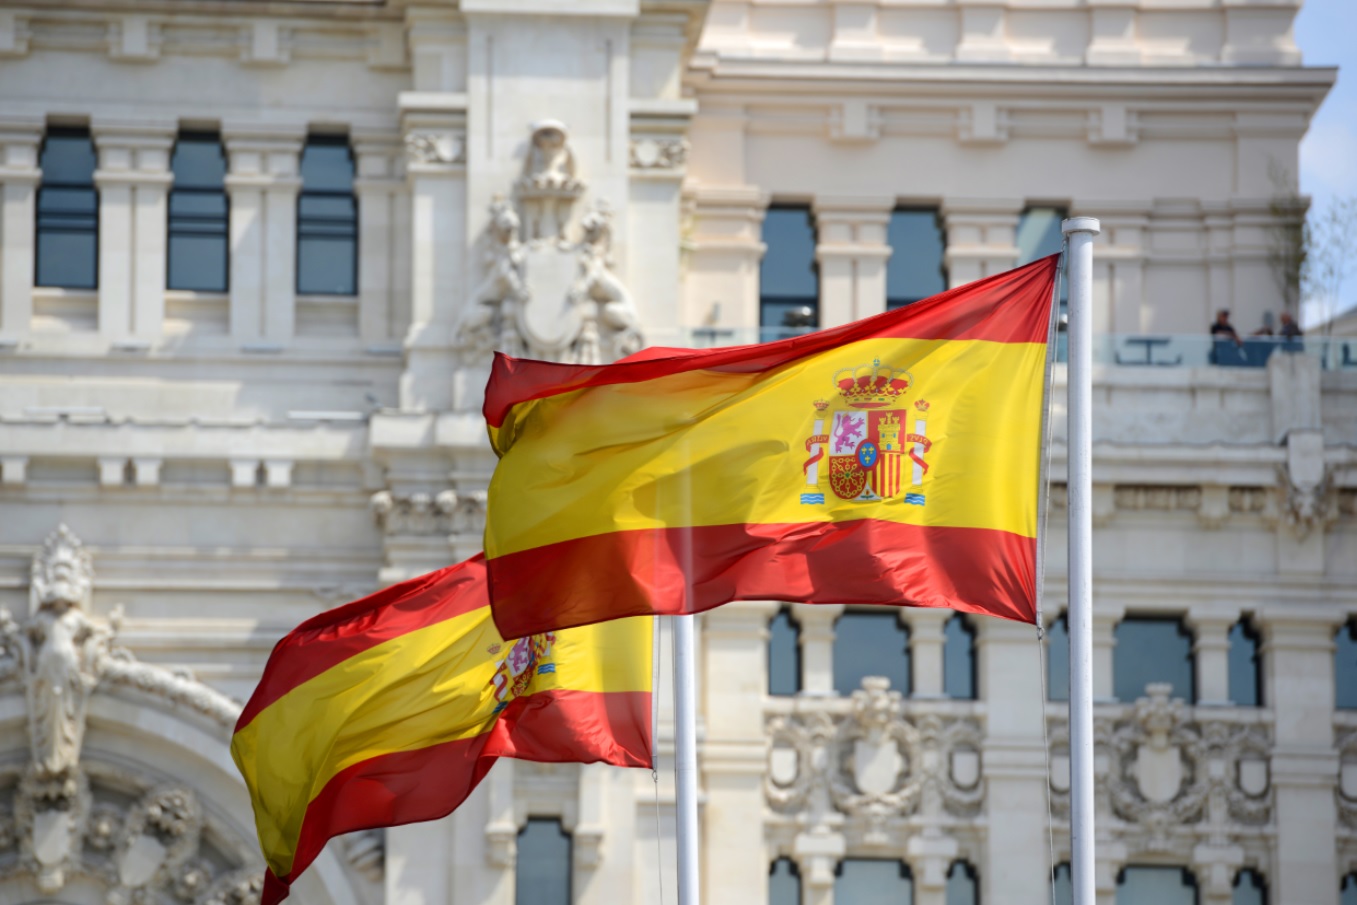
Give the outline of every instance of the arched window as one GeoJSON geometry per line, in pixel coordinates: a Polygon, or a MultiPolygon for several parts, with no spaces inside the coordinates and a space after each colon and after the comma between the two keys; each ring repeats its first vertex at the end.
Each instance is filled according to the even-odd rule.
{"type": "Polygon", "coordinates": [[[41,180],[36,199],[36,243],[35,282],[36,286],[81,289],[97,289],[98,206],[99,201],[93,178],[97,161],[95,150],[88,129],[52,127],[47,131],[40,155],[41,180]]]}
{"type": "Polygon", "coordinates": [[[1051,624],[1046,633],[1047,653],[1047,698],[1052,701],[1068,701],[1069,657],[1067,616],[1063,614],[1051,624]]]}
{"type": "Polygon", "coordinates": [[[1350,621],[1338,631],[1335,641],[1335,678],[1336,684],[1335,707],[1345,709],[1357,709],[1357,618],[1350,621]]]}
{"type": "Polygon", "coordinates": [[[1052,882],[1053,886],[1052,897],[1053,905],[1073,905],[1072,880],[1071,868],[1069,863],[1061,863],[1054,868],[1052,874],[1052,882]]]}
{"type": "Polygon", "coordinates": [[[1257,871],[1250,869],[1243,869],[1237,873],[1234,880],[1231,905],[1267,905],[1268,900],[1266,883],[1261,875],[1257,871]]]}
{"type": "Polygon", "coordinates": [[[886,266],[887,309],[896,309],[946,290],[945,233],[938,208],[906,208],[892,211],[888,225],[887,242],[892,251],[886,266]]]}
{"type": "Polygon", "coordinates": [[[800,630],[784,606],[770,622],[768,645],[768,694],[773,695],[794,695],[801,690],[801,663],[800,630]]]}
{"type": "Polygon", "coordinates": [[[301,159],[302,188],[298,200],[297,231],[297,290],[298,294],[353,295],[357,294],[357,201],[354,192],[354,163],[347,139],[341,136],[312,135],[308,137],[301,159]]]}
{"type": "Polygon", "coordinates": [[[760,266],[760,341],[769,341],[784,337],[814,331],[819,323],[819,281],[816,260],[816,234],[810,207],[779,205],[766,210],[762,228],[762,240],[766,248],[760,266]]]}
{"type": "Polygon", "coordinates": [[[1118,700],[1129,704],[1144,696],[1149,683],[1169,683],[1172,687],[1169,697],[1182,699],[1189,703],[1195,703],[1195,677],[1192,635],[1181,619],[1172,617],[1148,617],[1130,616],[1122,620],[1115,629],[1114,672],[1114,692],[1118,700]]]}
{"type": "Polygon", "coordinates": [[[1116,898],[1116,905],[1197,905],[1197,886],[1193,874],[1185,868],[1169,867],[1127,866],[1118,876],[1116,898]]]}
{"type": "Polygon", "coordinates": [[[790,858],[782,857],[774,861],[770,867],[769,892],[769,905],[802,905],[801,880],[797,865],[790,858]]]}
{"type": "Polygon", "coordinates": [[[174,182],[168,198],[167,289],[224,292],[228,289],[228,203],[225,188],[226,160],[220,137],[214,133],[183,132],[178,136],[171,162],[174,182]]]}
{"type": "Polygon", "coordinates": [[[949,870],[945,890],[945,905],[979,905],[979,886],[978,875],[974,867],[965,861],[957,861],[952,864],[949,870]]]}
{"type": "Polygon", "coordinates": [[[1263,676],[1259,634],[1253,627],[1248,617],[1243,617],[1232,628],[1229,634],[1228,669],[1229,697],[1236,706],[1258,707],[1263,705],[1263,676]]]}
{"type": "Polygon", "coordinates": [[[977,698],[976,686],[975,629],[963,615],[958,613],[948,620],[944,629],[943,670],[944,694],[950,698],[971,700],[977,698]]]}
{"type": "Polygon", "coordinates": [[[847,611],[836,621],[833,648],[834,689],[841,695],[848,695],[860,688],[862,679],[869,676],[883,676],[890,680],[891,688],[909,696],[911,689],[911,667],[908,646],[909,630],[899,622],[895,609],[867,612],[847,611]]]}
{"type": "Polygon", "coordinates": [[[904,862],[894,860],[849,858],[840,862],[836,870],[834,886],[834,905],[912,905],[912,876],[909,868],[904,862]]]}
{"type": "Polygon", "coordinates": [[[515,865],[515,905],[571,905],[573,863],[572,840],[559,819],[530,818],[518,835],[515,865]]]}

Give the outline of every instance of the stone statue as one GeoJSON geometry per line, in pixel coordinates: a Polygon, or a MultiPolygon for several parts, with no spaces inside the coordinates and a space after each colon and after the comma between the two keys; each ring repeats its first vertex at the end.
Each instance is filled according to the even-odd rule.
{"type": "Polygon", "coordinates": [[[578,254],[579,273],[569,295],[571,303],[585,308],[582,314],[584,326],[576,343],[576,363],[595,364],[604,362],[600,326],[612,337],[614,357],[623,357],[639,350],[643,344],[637,314],[629,292],[613,271],[611,258],[612,212],[605,202],[600,201],[581,221],[583,235],[578,254]]]}
{"type": "Polygon", "coordinates": [[[584,191],[586,185],[577,177],[575,157],[568,143],[568,136],[564,123],[549,118],[534,124],[523,173],[516,186],[526,222],[526,238],[531,242],[555,241],[564,242],[564,234],[572,206],[584,191]]]}
{"type": "Polygon", "coordinates": [[[490,221],[486,229],[484,258],[486,273],[472,293],[458,331],[459,338],[465,345],[484,351],[494,348],[512,355],[523,354],[518,332],[514,324],[515,308],[528,300],[525,278],[526,259],[524,247],[519,238],[520,220],[512,205],[502,196],[496,196],[490,208],[490,221]]]}

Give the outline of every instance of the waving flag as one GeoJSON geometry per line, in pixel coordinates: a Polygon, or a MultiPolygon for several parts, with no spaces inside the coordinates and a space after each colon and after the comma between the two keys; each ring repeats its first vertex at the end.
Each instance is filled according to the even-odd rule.
{"type": "Polygon", "coordinates": [[[609,366],[580,366],[496,357],[483,408],[499,463],[489,490],[486,550],[495,622],[508,638],[634,615],[694,613],[737,599],[932,606],[1034,621],[1038,468],[1048,330],[1058,259],[1054,256],[852,324],[770,344],[707,350],[653,350],[609,366]]]}
{"type": "Polygon", "coordinates": [[[499,755],[548,762],[595,762],[647,767],[652,765],[652,622],[633,619],[506,642],[497,634],[489,612],[483,556],[390,587],[306,621],[278,643],[236,727],[230,751],[251,793],[260,843],[268,867],[262,905],[285,899],[290,883],[315,859],[329,838],[352,831],[435,819],[450,813],[469,795],[499,755]]]}

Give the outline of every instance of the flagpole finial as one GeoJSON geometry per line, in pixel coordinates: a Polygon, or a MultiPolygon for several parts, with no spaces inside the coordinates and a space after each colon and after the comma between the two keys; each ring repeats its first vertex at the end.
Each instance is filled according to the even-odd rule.
{"type": "Polygon", "coordinates": [[[1094,235],[1100,234],[1101,226],[1098,218],[1090,217],[1072,217],[1062,221],[1062,233],[1066,236],[1076,233],[1090,233],[1094,235]]]}

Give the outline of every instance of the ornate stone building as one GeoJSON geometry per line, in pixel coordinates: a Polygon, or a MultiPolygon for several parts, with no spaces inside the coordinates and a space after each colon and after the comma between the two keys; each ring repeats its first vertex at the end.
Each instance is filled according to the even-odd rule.
{"type": "MultiPolygon", "coordinates": [[[[514,0],[25,2],[0,4],[0,669],[0,903],[247,905],[259,888],[249,803],[225,746],[274,640],[310,614],[477,551],[492,458],[478,414],[491,348],[569,361],[606,361],[642,346],[746,342],[866,316],[1050,252],[1061,215],[1097,215],[1096,633],[1100,902],[1332,905],[1357,899],[1357,340],[1211,343],[1206,327],[1226,307],[1241,337],[1283,304],[1297,145],[1336,73],[1303,67],[1289,30],[1300,0],[514,0]]],[[[1066,877],[1068,756],[1063,708],[1062,368],[1057,367],[1045,610],[1051,668],[1031,627],[943,613],[737,603],[703,617],[700,695],[705,901],[835,905],[881,901],[1038,904],[1066,877]]],[[[451,819],[337,840],[294,890],[307,905],[486,905],[673,901],[672,779],[639,771],[503,762],[451,819]]]]}

